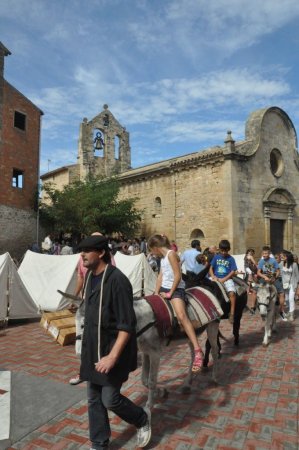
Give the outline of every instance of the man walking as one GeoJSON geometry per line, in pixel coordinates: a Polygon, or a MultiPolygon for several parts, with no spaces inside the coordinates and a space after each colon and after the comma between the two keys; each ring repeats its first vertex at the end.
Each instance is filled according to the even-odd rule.
{"type": "Polygon", "coordinates": [[[136,324],[136,319],[133,307],[133,298],[132,287],[129,281],[121,271],[110,264],[110,253],[107,239],[102,236],[89,236],[79,244],[84,265],[88,270],[85,289],[85,319],[82,344],[80,379],[87,381],[90,442],[92,442],[92,450],[99,450],[108,448],[111,433],[108,415],[109,409],[128,423],[135,425],[137,429],[137,447],[144,447],[149,443],[151,436],[151,419],[149,409],[139,407],[120,393],[121,386],[128,378],[130,372],[137,368],[137,346],[135,330],[136,324]]]}

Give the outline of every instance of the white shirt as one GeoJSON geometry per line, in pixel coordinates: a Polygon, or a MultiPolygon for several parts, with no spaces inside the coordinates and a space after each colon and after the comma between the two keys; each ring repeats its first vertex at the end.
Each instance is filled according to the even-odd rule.
{"type": "MultiPolygon", "coordinates": [[[[168,289],[171,289],[174,281],[174,273],[171,264],[170,264],[168,256],[170,252],[173,252],[173,250],[169,250],[166,255],[165,257],[161,258],[161,260],[162,282],[161,287],[168,289]]],[[[183,280],[181,279],[177,287],[178,288],[185,288],[185,284],[183,280]]]]}

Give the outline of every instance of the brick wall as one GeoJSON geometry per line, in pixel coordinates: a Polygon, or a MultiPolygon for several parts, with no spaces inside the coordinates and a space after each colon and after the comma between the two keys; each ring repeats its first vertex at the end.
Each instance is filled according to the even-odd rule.
{"type": "Polygon", "coordinates": [[[40,131],[40,123],[41,111],[24,96],[12,86],[4,80],[3,103],[2,138],[0,152],[0,169],[1,173],[0,182],[0,204],[30,210],[33,206],[34,197],[36,193],[38,182],[40,131]],[[23,188],[12,187],[12,177],[14,168],[23,172],[23,188]],[[22,130],[14,126],[14,122],[15,110],[25,115],[26,119],[26,129],[22,130]]]}

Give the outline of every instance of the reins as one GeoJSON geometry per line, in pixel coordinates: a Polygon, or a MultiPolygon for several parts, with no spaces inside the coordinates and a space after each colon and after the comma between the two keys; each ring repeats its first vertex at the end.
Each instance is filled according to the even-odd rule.
{"type": "Polygon", "coordinates": [[[151,321],[153,322],[150,322],[142,328],[136,333],[136,336],[137,338],[153,326],[156,325],[157,322],[155,321],[151,321]]]}

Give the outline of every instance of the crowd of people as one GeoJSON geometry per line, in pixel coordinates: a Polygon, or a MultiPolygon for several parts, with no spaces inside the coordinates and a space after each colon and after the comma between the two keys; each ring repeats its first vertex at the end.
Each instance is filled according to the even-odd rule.
{"type": "MultiPolygon", "coordinates": [[[[130,372],[136,369],[137,354],[136,337],[136,321],[133,305],[132,287],[127,278],[115,266],[113,256],[117,251],[127,255],[145,254],[153,270],[157,272],[157,280],[154,294],[159,295],[172,305],[177,317],[193,347],[192,371],[197,372],[203,367],[203,354],[192,325],[186,312],[185,280],[202,274],[210,280],[222,284],[230,301],[229,321],[233,324],[237,297],[237,288],[233,279],[237,275],[241,275],[247,281],[252,300],[250,311],[254,315],[256,308],[256,293],[259,283],[274,283],[279,297],[280,313],[283,320],[294,320],[295,303],[299,293],[298,285],[299,279],[298,258],[290,252],[284,250],[278,255],[272,255],[269,247],[263,247],[261,257],[256,262],[254,249],[247,249],[244,259],[244,270],[238,270],[235,259],[230,253],[230,244],[228,240],[221,240],[218,246],[213,245],[202,251],[199,240],[194,239],[188,249],[180,253],[175,242],[168,239],[165,235],[155,234],[151,238],[111,240],[97,232],[82,240],[75,249],[81,254],[78,270],[78,282],[75,295],[81,296],[82,301],[77,313],[80,317],[76,348],[81,357],[80,373],[69,381],[74,385],[86,381],[87,385],[89,420],[89,432],[93,450],[108,448],[111,433],[108,415],[108,410],[112,411],[125,421],[136,426],[138,447],[145,447],[151,439],[151,413],[149,409],[140,407],[121,394],[121,386],[128,377],[130,372]]],[[[44,251],[49,251],[53,254],[62,254],[65,247],[73,248],[67,242],[58,251],[55,241],[50,243],[51,235],[45,238],[44,251]],[[50,246],[51,250],[45,250],[50,246]]]]}

